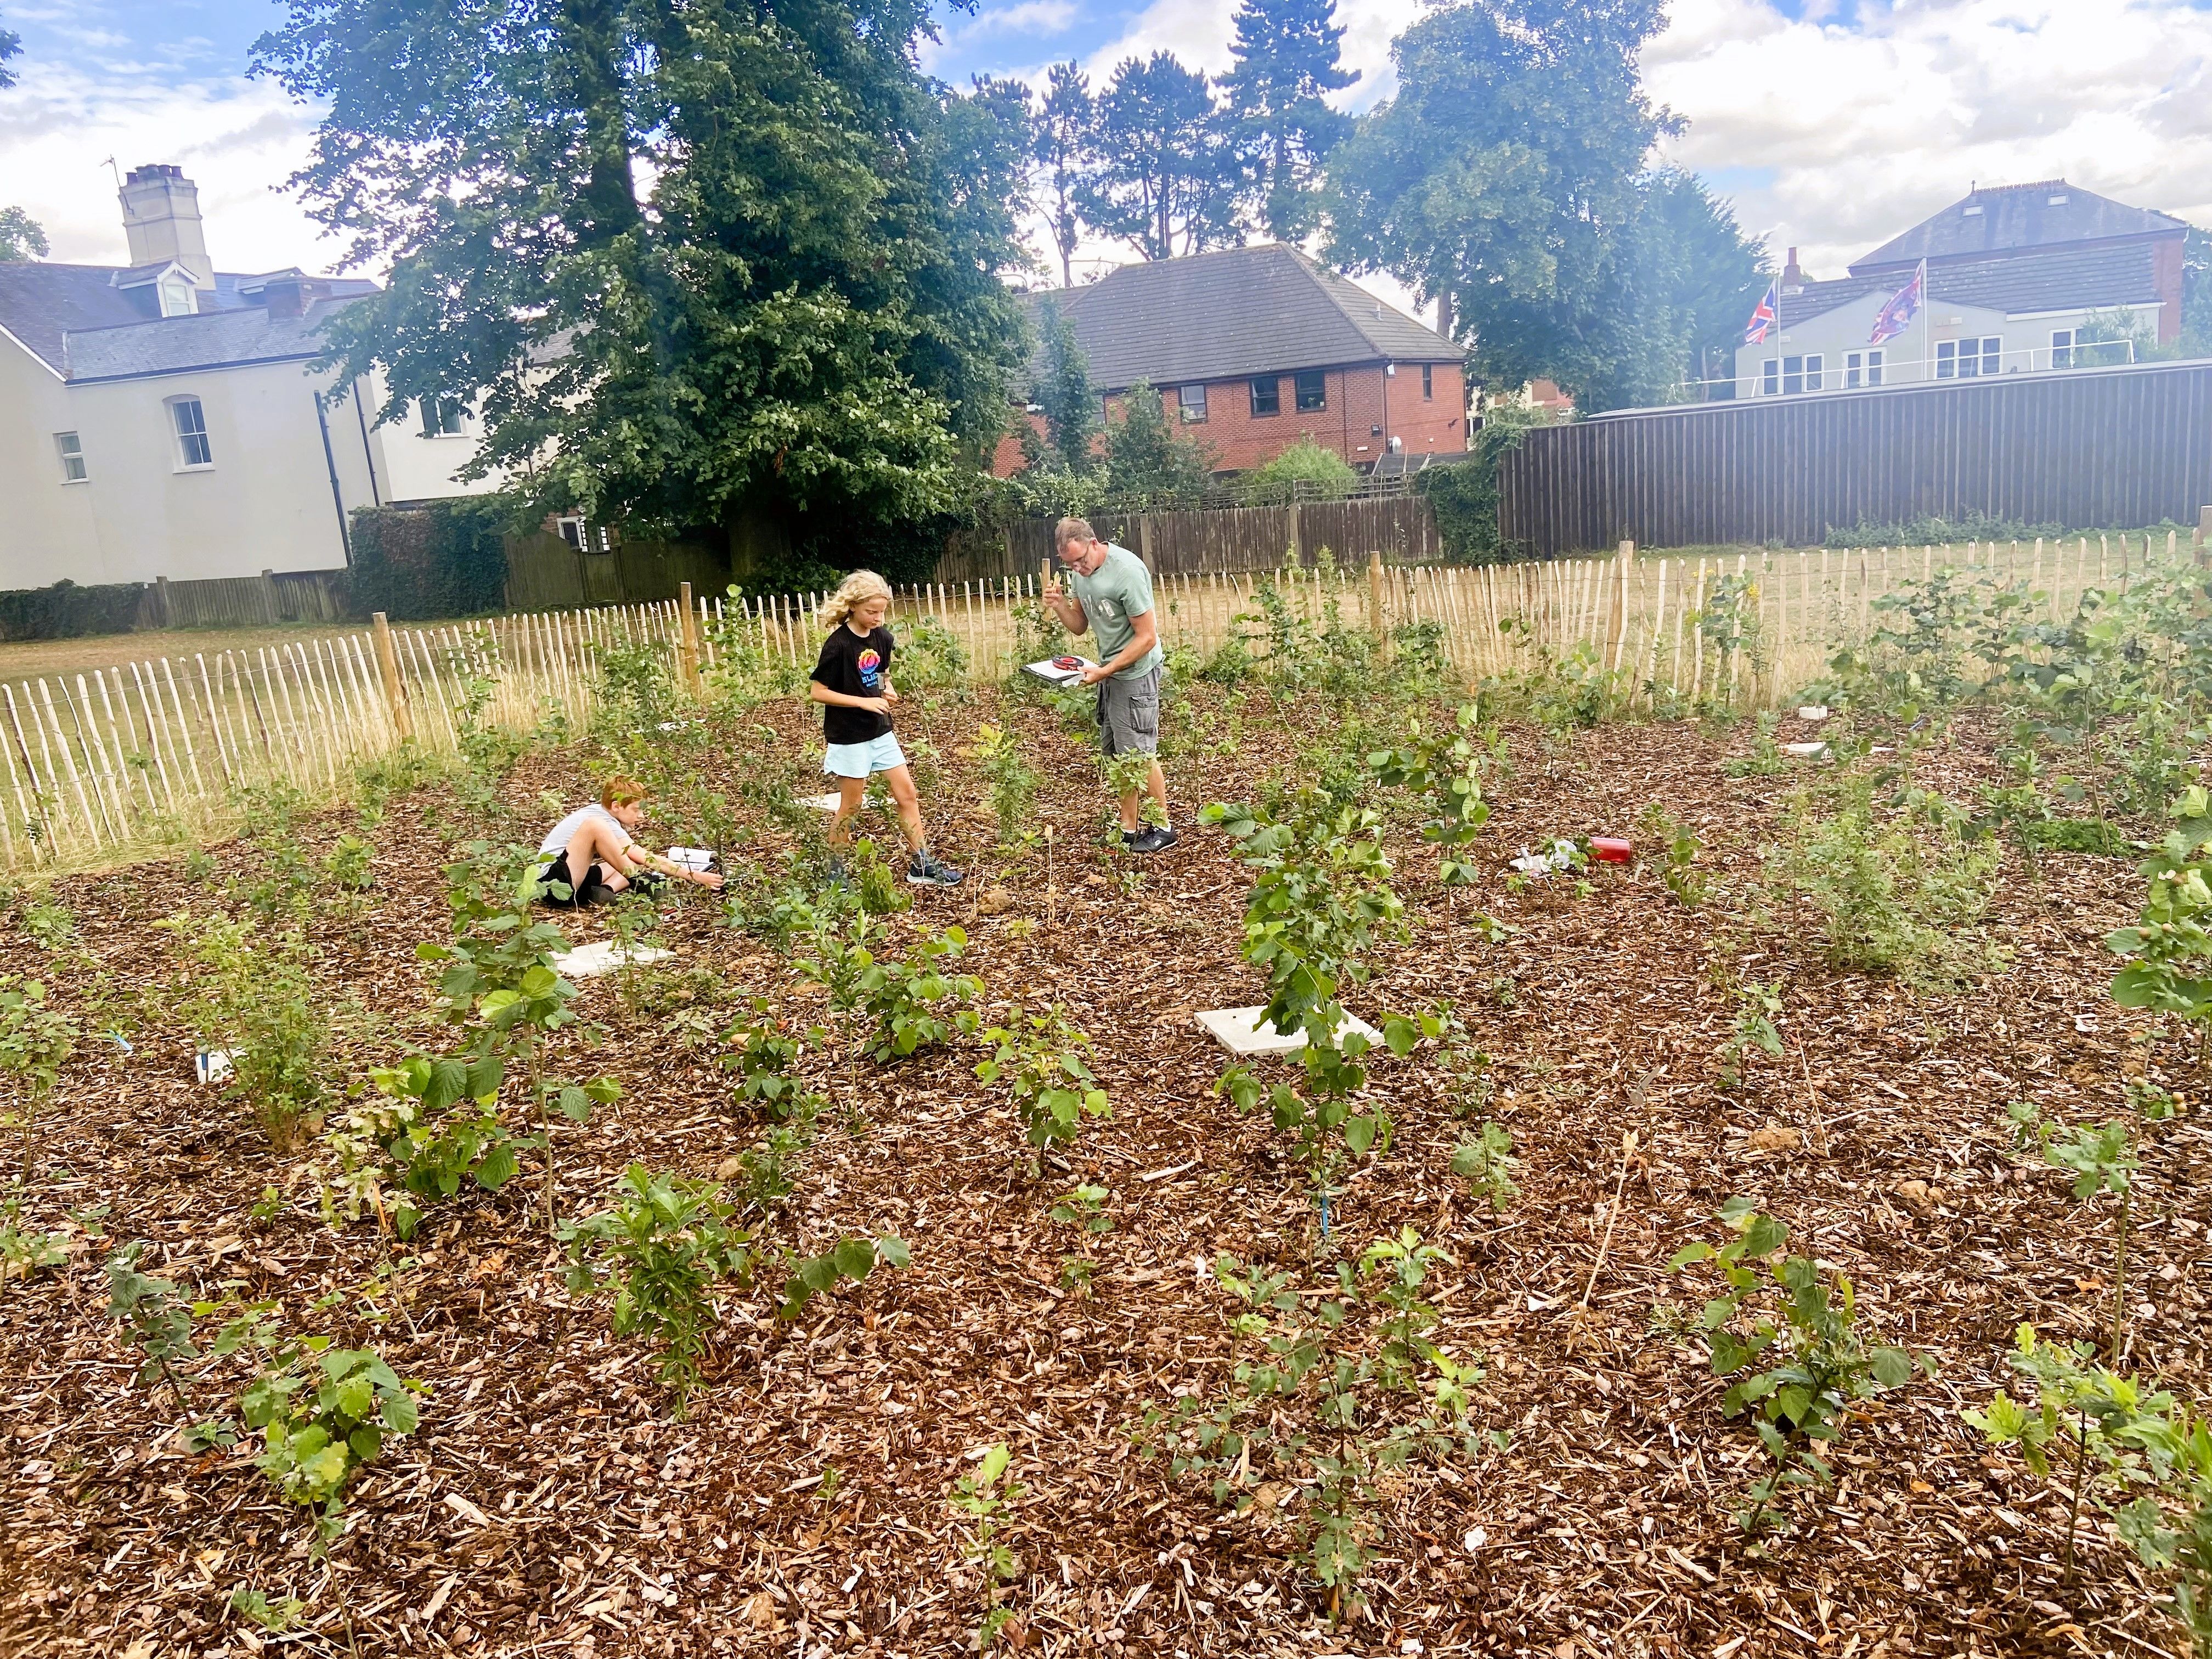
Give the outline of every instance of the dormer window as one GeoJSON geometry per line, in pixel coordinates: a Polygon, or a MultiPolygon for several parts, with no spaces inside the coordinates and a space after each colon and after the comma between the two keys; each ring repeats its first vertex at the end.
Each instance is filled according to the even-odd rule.
{"type": "Polygon", "coordinates": [[[161,316],[167,317],[195,314],[197,308],[194,289],[189,279],[173,272],[159,282],[157,286],[161,316]]]}
{"type": "Polygon", "coordinates": [[[2053,207],[2066,205],[2069,201],[2069,196],[2065,194],[2055,194],[2047,198],[2046,205],[2053,207]]]}
{"type": "Polygon", "coordinates": [[[1984,211],[1984,207],[1978,204],[1966,206],[1963,210],[1962,216],[1982,216],[1984,211]]]}

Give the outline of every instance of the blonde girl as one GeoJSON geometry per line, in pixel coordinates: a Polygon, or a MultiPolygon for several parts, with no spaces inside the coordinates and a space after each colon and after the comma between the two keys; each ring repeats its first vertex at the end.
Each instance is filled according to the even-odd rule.
{"type": "Polygon", "coordinates": [[[872,570],[849,574],[825,606],[820,618],[829,630],[809,686],[812,700],[824,706],[825,773],[839,780],[840,804],[829,835],[832,848],[840,851],[848,843],[850,822],[860,808],[870,776],[884,774],[911,853],[907,879],[917,884],[951,886],[960,881],[962,873],[941,863],[928,850],[921,813],[906,759],[893,732],[890,709],[900,699],[889,675],[896,643],[885,623],[892,596],[888,582],[872,570]]]}

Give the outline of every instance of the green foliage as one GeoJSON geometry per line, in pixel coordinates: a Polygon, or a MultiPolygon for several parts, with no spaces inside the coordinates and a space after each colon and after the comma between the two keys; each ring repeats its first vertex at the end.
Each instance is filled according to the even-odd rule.
{"type": "Polygon", "coordinates": [[[465,473],[523,479],[531,509],[574,509],[596,524],[720,528],[739,562],[927,542],[915,525],[952,511],[1003,417],[1005,382],[1020,360],[1018,313],[997,273],[1022,263],[1013,233],[1026,130],[1026,104],[1000,82],[964,97],[923,75],[914,56],[929,19],[920,7],[775,6],[726,27],[665,2],[579,14],[549,33],[465,27],[418,6],[388,14],[363,0],[294,0],[282,25],[256,43],[255,68],[325,113],[297,185],[311,214],[391,277],[367,304],[330,319],[325,331],[341,386],[379,370],[391,419],[425,398],[465,399],[481,434],[465,473]]]}
{"type": "Polygon", "coordinates": [[[1011,1550],[997,1537],[1006,1511],[1027,1493],[1022,1483],[1005,1479],[1011,1462],[1010,1449],[1003,1441],[987,1449],[973,1474],[957,1479],[950,1502],[953,1509],[973,1524],[963,1552],[968,1559],[981,1563],[985,1569],[984,1620],[978,1638],[979,1649],[988,1650],[1005,1620],[995,1605],[1000,1588],[1020,1577],[1020,1564],[1011,1550]]]}
{"type": "Polygon", "coordinates": [[[738,1098],[760,1106],[771,1118],[781,1121],[811,1119],[822,1100],[791,1073],[803,1049],[765,997],[754,998],[751,1021],[731,1027],[724,1040],[735,1045],[722,1063],[738,1075],[738,1098]]]}
{"type": "Polygon", "coordinates": [[[307,1603],[296,1596],[284,1596],[272,1602],[264,1592],[240,1585],[232,1591],[228,1605],[260,1629],[276,1634],[292,1629],[306,1609],[307,1603]]]}
{"type": "Polygon", "coordinates": [[[413,506],[359,508],[351,515],[349,601],[354,614],[363,617],[382,611],[396,620],[445,619],[502,609],[508,568],[503,534],[516,514],[516,503],[503,495],[443,498],[413,506]]]}
{"type": "Polygon", "coordinates": [[[1370,753],[1368,765],[1385,787],[1403,787],[1425,797],[1429,812],[1421,830],[1423,839],[1441,849],[1440,879],[1447,884],[1474,883],[1480,873],[1466,854],[1490,817],[1490,808],[1481,792],[1486,752],[1478,746],[1480,720],[1478,706],[1468,702],[1458,708],[1455,731],[1425,736],[1418,718],[1408,720],[1408,743],[1400,749],[1370,753]]]}
{"type": "MultiPolygon", "coordinates": [[[[1099,401],[1090,382],[1087,361],[1074,336],[1073,328],[1057,302],[1048,298],[1040,304],[1037,322],[1042,347],[1042,374],[1034,391],[1034,400],[1041,408],[1052,453],[1050,459],[1061,471],[1076,476],[1089,473],[1097,466],[1096,447],[1100,425],[1099,401]]],[[[1078,76],[1065,82],[1055,80],[1054,93],[1062,100],[1062,131],[1071,119],[1082,124],[1090,109],[1078,76]]]]}
{"type": "Polygon", "coordinates": [[[1846,970],[1894,973],[1910,983],[1934,988],[1957,985],[2002,959],[1996,948],[1963,934],[1985,915],[1999,859],[1995,850],[1933,837],[1901,821],[1878,825],[1869,790],[1862,779],[1852,783],[1833,817],[1816,817],[1814,796],[1802,793],[1793,799],[1784,827],[1788,840],[1764,849],[1768,884],[1778,902],[1810,909],[1822,931],[1828,962],[1846,970]]]}
{"type": "Polygon", "coordinates": [[[80,1033],[76,1018],[48,1006],[43,982],[15,975],[0,975],[0,1075],[8,1078],[12,1103],[0,1124],[13,1119],[21,1131],[23,1169],[27,1173],[31,1164],[33,1126],[74,1050],[80,1033]]]}
{"type": "Polygon", "coordinates": [[[850,866],[860,909],[870,915],[896,915],[911,908],[912,901],[892,867],[882,857],[872,838],[860,837],[853,843],[850,866]]]}
{"type": "Polygon", "coordinates": [[[1210,446],[1179,435],[1157,389],[1141,380],[1121,394],[1118,419],[1108,422],[1104,439],[1107,484],[1116,498],[1134,505],[1194,502],[1203,493],[1218,459],[1210,446]]]}
{"type": "Polygon", "coordinates": [[[1075,1227],[1086,1233],[1098,1234],[1111,1231],[1114,1225],[1112,1218],[1104,1212],[1103,1203],[1111,1195],[1109,1188],[1086,1182],[1075,1187],[1048,1212],[1051,1219],[1060,1224],[1075,1227]]]}
{"type": "Polygon", "coordinates": [[[1339,990],[1366,978],[1364,954],[1376,939],[1400,930],[1402,906],[1389,883],[1390,870],[1377,833],[1378,814],[1349,807],[1331,811],[1326,801],[1310,790],[1298,795],[1279,819],[1262,808],[1216,803],[1205,809],[1200,819],[1226,831],[1255,878],[1244,918],[1244,957],[1267,976],[1268,994],[1259,1023],[1280,1033],[1304,1032],[1304,1095],[1281,1083],[1270,1089],[1249,1066],[1232,1066],[1215,1085],[1245,1113],[1267,1102],[1277,1128],[1291,1134],[1317,1182],[1325,1184],[1337,1157],[1334,1136],[1355,1157],[1388,1142],[1389,1118],[1378,1109],[1355,1115],[1348,1099],[1365,1078],[1359,1061],[1370,1044],[1356,1032],[1339,1037],[1346,1020],[1339,990]]]}
{"type": "Polygon", "coordinates": [[[2081,1498],[2086,1491],[2146,1569],[2173,1575],[2173,1611],[2188,1632],[2195,1659],[2212,1659],[2212,1426],[2167,1390],[2148,1391],[2131,1377],[2089,1363],[2089,1348],[2040,1341],[2032,1325],[2020,1326],[2011,1365],[2033,1389],[2033,1399],[2024,1405],[2000,1389],[1985,1408],[1960,1413],[1995,1446],[2017,1446],[2025,1462],[2040,1480],[2054,1478],[2052,1450],[2063,1447],[2072,1462],[2072,1501],[2063,1559],[2069,1582],[2081,1498]]]}
{"type": "Polygon", "coordinates": [[[1750,1508],[1741,1519],[1746,1532],[1756,1532],[1786,1489],[1831,1483],[1831,1471],[1816,1450],[1838,1440],[1852,1402],[1910,1381],[1914,1362],[1902,1347],[1869,1345],[1857,1328],[1855,1292],[1847,1275],[1786,1251],[1788,1229],[1776,1218],[1759,1214],[1747,1199],[1731,1198],[1718,1214],[1733,1236],[1719,1246],[1693,1242],[1669,1259],[1669,1272],[1710,1261],[1719,1266],[1726,1288],[1705,1304],[1698,1319],[1716,1378],[1733,1378],[1722,1401],[1723,1416],[1748,1415],[1775,1468],[1749,1490],[1750,1508]]]}
{"type": "Polygon", "coordinates": [[[1024,1125],[1028,1143],[1036,1149],[1072,1142],[1079,1136],[1084,1119],[1111,1116],[1107,1096],[1096,1084],[1084,1057],[1090,1040],[1066,1019],[1064,1011],[1056,1006],[1041,1015],[1014,1009],[1005,1024],[981,1030],[981,1040],[995,1052],[975,1067],[976,1077],[987,1083],[1005,1082],[1024,1125]]]}
{"type": "Polygon", "coordinates": [[[481,1190],[495,1191],[517,1173],[517,1152],[543,1146],[542,1137],[513,1135],[503,1125],[495,1103],[506,1073],[503,1060],[495,1054],[440,1059],[412,1054],[395,1066],[373,1069],[368,1075],[376,1097],[356,1105],[330,1139],[350,1215],[357,1217],[382,1180],[391,1180],[405,1196],[390,1216],[394,1233],[403,1241],[412,1238],[427,1205],[455,1197],[465,1181],[481,1190]]]}
{"type": "Polygon", "coordinates": [[[1254,506],[1282,504],[1296,501],[1340,499],[1352,495],[1359,482],[1358,472],[1334,450],[1318,444],[1308,434],[1301,434],[1298,441],[1259,467],[1243,476],[1238,482],[1248,490],[1246,499],[1254,506]]]}
{"type": "Polygon", "coordinates": [[[254,1461],[283,1498],[315,1510],[318,1541],[325,1546],[338,1534],[344,1489],[360,1468],[375,1459],[387,1437],[412,1433],[418,1423],[417,1395],[428,1392],[423,1384],[401,1380],[375,1351],[337,1349],[326,1336],[280,1340],[239,1401],[246,1427],[264,1433],[264,1450],[254,1461]]]}
{"type": "Polygon", "coordinates": [[[1299,1507],[1300,1565],[1327,1591],[1340,1618],[1355,1607],[1360,1582],[1376,1559],[1384,1483],[1410,1465],[1477,1455],[1477,1437],[1468,1419],[1468,1389],[1483,1376],[1479,1355],[1457,1359],[1427,1338],[1437,1317],[1421,1294],[1432,1264],[1451,1258],[1410,1230],[1374,1243],[1355,1262],[1338,1261],[1326,1295],[1304,1297],[1292,1274],[1248,1267],[1224,1253],[1212,1263],[1212,1276],[1242,1307],[1231,1323],[1237,1347],[1227,1385],[1215,1399],[1194,1392],[1144,1416],[1145,1455],[1169,1451],[1170,1475],[1206,1479],[1215,1503],[1245,1512],[1262,1495],[1249,1489],[1255,1475],[1288,1480],[1299,1507]]]}
{"type": "Polygon", "coordinates": [[[1010,850],[1022,844],[1031,832],[1031,815],[1038,777],[1024,756],[1018,739],[1009,731],[987,722],[978,727],[969,753],[988,785],[988,803],[996,820],[1000,848],[1010,850]]]}
{"type": "Polygon", "coordinates": [[[1158,260],[1228,245],[1236,241],[1237,168],[1230,128],[1218,109],[1205,72],[1188,69],[1170,52],[1158,50],[1147,58],[1124,58],[1097,96],[1091,142],[1094,171],[1079,189],[1081,216],[1101,234],[1128,242],[1143,259],[1158,260]]]}
{"type": "Polygon", "coordinates": [[[869,1024],[862,1040],[869,1056],[878,1063],[904,1058],[950,1040],[961,1011],[981,994],[981,981],[976,976],[947,972],[947,966],[963,954],[968,939],[963,930],[955,925],[937,934],[921,934],[909,959],[879,961],[861,944],[832,936],[824,939],[822,957],[797,963],[799,973],[825,986],[836,1009],[861,1013],[869,1024]]]}
{"type": "Polygon", "coordinates": [[[1770,986],[1748,980],[1735,987],[1736,1011],[1729,1035],[1719,1049],[1719,1086],[1728,1091],[1742,1086],[1744,1056],[1755,1050],[1777,1060],[1784,1055],[1784,1046],[1773,1019],[1783,1012],[1779,981],[1770,986]]]}
{"type": "Polygon", "coordinates": [[[1413,476],[1413,489],[1430,501],[1443,552],[1452,562],[1472,565],[1501,562],[1519,550],[1503,541],[1498,526],[1498,469],[1504,456],[1517,448],[1530,428],[1557,423],[1553,410],[1508,400],[1485,410],[1479,427],[1470,435],[1467,460],[1427,466],[1413,476]]]}
{"type": "Polygon", "coordinates": [[[1274,240],[1298,244],[1318,226],[1322,213],[1322,165],[1352,125],[1350,118],[1329,106],[1325,94],[1352,85],[1358,76],[1342,69],[1339,54],[1344,33],[1331,0],[1243,0],[1234,15],[1231,70],[1221,82],[1244,176],[1249,214],[1274,240]]]}
{"type": "MultiPolygon", "coordinates": [[[[43,227],[19,206],[0,207],[0,263],[27,263],[46,256],[50,248],[43,227]]],[[[5,61],[20,51],[20,36],[0,28],[0,90],[15,84],[15,73],[5,67],[5,61]]]]}
{"type": "Polygon", "coordinates": [[[640,1332],[662,1346],[660,1380],[672,1392],[675,1416],[683,1417],[714,1316],[713,1288],[726,1278],[750,1283],[754,1257],[754,1234],[731,1223],[734,1212],[719,1185],[677,1175],[657,1176],[635,1163],[626,1170],[616,1207],[561,1228],[557,1236],[569,1253],[568,1287],[572,1294],[594,1293],[611,1280],[616,1290],[611,1323],[618,1336],[640,1332]]]}
{"type": "Polygon", "coordinates": [[[1486,1121],[1477,1133],[1463,1136],[1452,1155],[1452,1174],[1469,1182],[1473,1195],[1486,1201],[1493,1212],[1504,1212],[1517,1198],[1520,1192],[1510,1174],[1517,1161],[1511,1157],[1512,1139],[1509,1131],[1493,1121],[1486,1121]]]}
{"type": "Polygon", "coordinates": [[[179,1301],[175,1284],[143,1273],[137,1265],[149,1246],[142,1242],[116,1251],[106,1263],[110,1293],[109,1315],[122,1324],[130,1340],[145,1357],[135,1380],[142,1388],[159,1380],[168,1384],[184,1411],[195,1409],[179,1369],[200,1358],[192,1337],[194,1318],[191,1304],[179,1301]]]}
{"type": "Polygon", "coordinates": [[[1668,893],[1687,908],[1696,908],[1703,902],[1706,890],[1706,881],[1695,865],[1703,844],[1693,831],[1678,823],[1655,802],[1646,807],[1639,825],[1649,835],[1663,843],[1666,861],[1662,877],[1668,893]]]}
{"type": "Polygon", "coordinates": [[[787,1321],[796,1319],[814,1295],[833,1292],[841,1283],[864,1281],[878,1264],[902,1269],[911,1264],[908,1247],[897,1237],[889,1235],[872,1240],[853,1237],[841,1240],[830,1252],[811,1258],[791,1259],[777,1316],[787,1321]]]}
{"type": "MultiPolygon", "coordinates": [[[[64,578],[41,588],[0,591],[0,641],[47,640],[129,633],[136,630],[149,592],[146,584],[135,582],[82,586],[64,578]]],[[[8,262],[8,216],[18,210],[0,208],[0,264],[8,262]]]]}
{"type": "Polygon", "coordinates": [[[958,686],[966,681],[969,666],[968,648],[947,623],[936,616],[926,614],[893,626],[897,645],[898,682],[910,690],[958,686]]]}
{"type": "Polygon", "coordinates": [[[258,945],[263,931],[249,921],[213,916],[198,918],[181,911],[156,925],[172,933],[198,971],[176,1010],[206,1048],[229,1050],[233,1069],[225,1094],[246,1101],[274,1147],[287,1148],[328,1098],[331,1024],[327,1011],[316,1006],[299,935],[283,933],[258,945]]]}
{"type": "Polygon", "coordinates": [[[2073,1173],[2072,1194],[2077,1201],[2086,1201],[2106,1192],[2117,1197],[2115,1279],[2112,1351],[2116,1358],[2121,1352],[2125,1327],[2128,1252],[2130,1230],[2133,1177],[2140,1164],[2130,1125],[2114,1121],[2097,1129],[2084,1124],[2061,1136],[2053,1132],[2064,1127],[2040,1118],[2035,1124],[2049,1164],[2073,1173]]]}
{"type": "Polygon", "coordinates": [[[2106,939],[2108,948],[2128,961],[2112,982],[2112,996],[2122,1006],[2172,1012],[2199,1027],[2200,1042],[2212,1034],[2212,797],[2203,786],[2192,786],[2167,809],[2175,823],[2154,851],[2137,866],[2148,885],[2137,924],[2116,930],[2106,939]]]}

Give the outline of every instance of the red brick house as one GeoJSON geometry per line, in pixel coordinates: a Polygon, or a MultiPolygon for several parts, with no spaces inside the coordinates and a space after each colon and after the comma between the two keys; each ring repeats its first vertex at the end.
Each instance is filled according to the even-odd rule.
{"type": "MultiPolygon", "coordinates": [[[[1155,387],[1192,437],[1211,445],[1224,473],[1256,468],[1307,436],[1366,471],[1382,457],[1462,454],[1467,448],[1467,400],[1461,351],[1450,341],[1285,244],[1261,245],[1121,266],[1095,283],[1024,296],[1033,316],[1043,300],[1054,301],[1071,325],[1109,422],[1126,389],[1141,380],[1155,387]]],[[[1000,443],[993,469],[1001,477],[1020,469],[1020,446],[1010,436],[1000,443]]]]}

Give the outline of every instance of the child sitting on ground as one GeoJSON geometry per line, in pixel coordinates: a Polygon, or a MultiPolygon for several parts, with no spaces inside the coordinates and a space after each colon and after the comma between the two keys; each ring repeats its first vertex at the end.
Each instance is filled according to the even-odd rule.
{"type": "MultiPolygon", "coordinates": [[[[809,696],[824,707],[825,773],[840,780],[840,803],[829,833],[830,844],[839,853],[848,844],[850,822],[860,810],[869,777],[883,773],[912,853],[906,878],[917,884],[950,886],[962,880],[961,872],[941,863],[929,852],[915,789],[901,747],[893,733],[890,708],[900,700],[888,673],[896,643],[885,624],[892,594],[884,578],[870,570],[849,574],[827,605],[821,618],[830,629],[812,673],[809,696]]],[[[833,868],[841,878],[844,867],[840,859],[833,868]]]]}
{"type": "Polygon", "coordinates": [[[538,851],[550,860],[541,867],[540,879],[547,884],[544,902],[561,908],[611,903],[624,890],[653,891],[672,878],[712,888],[720,888],[724,878],[713,872],[690,870],[638,846],[632,835],[643,821],[644,787],[634,780],[617,776],[605,781],[597,803],[586,805],[563,817],[546,836],[538,851]]]}

